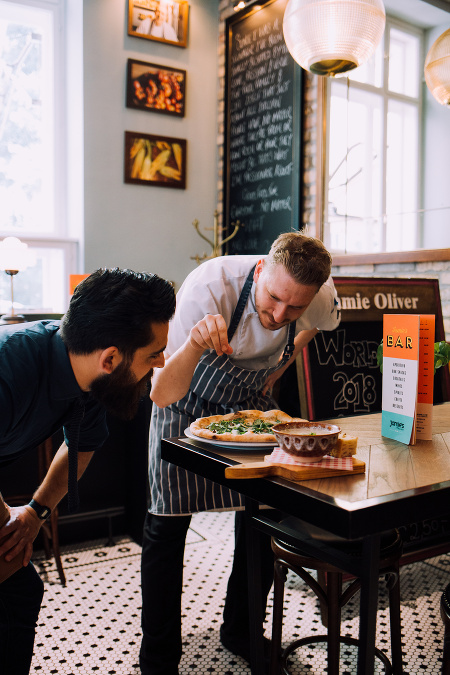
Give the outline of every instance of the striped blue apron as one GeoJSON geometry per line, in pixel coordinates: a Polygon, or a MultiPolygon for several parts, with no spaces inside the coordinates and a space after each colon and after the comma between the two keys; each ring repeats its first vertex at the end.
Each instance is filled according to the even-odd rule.
{"type": "MultiPolygon", "coordinates": [[[[248,370],[234,365],[227,355],[218,356],[214,351],[207,352],[200,360],[196,368],[188,394],[182,399],[164,408],[153,405],[149,446],[149,477],[151,501],[149,512],[157,514],[187,514],[207,510],[221,510],[234,509],[244,506],[241,495],[218,484],[207,480],[196,474],[178,467],[161,459],[161,438],[183,436],[186,428],[197,418],[247,409],[270,410],[278,406],[270,396],[262,396],[261,390],[269,374],[282,367],[290,358],[294,350],[295,322],[289,325],[288,338],[282,357],[275,366],[258,370],[248,370]]],[[[228,340],[231,341],[246,307],[253,281],[254,267],[250,272],[244,285],[228,329],[228,340]]]]}

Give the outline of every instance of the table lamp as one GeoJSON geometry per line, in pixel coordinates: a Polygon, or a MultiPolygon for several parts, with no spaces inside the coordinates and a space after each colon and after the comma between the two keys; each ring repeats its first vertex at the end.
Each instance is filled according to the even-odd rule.
{"type": "Polygon", "coordinates": [[[0,270],[4,271],[10,276],[11,284],[11,314],[0,316],[0,324],[11,324],[25,322],[26,318],[23,315],[15,313],[14,304],[13,278],[19,271],[23,271],[30,265],[31,259],[27,244],[23,243],[16,237],[6,237],[0,244],[0,270]]]}

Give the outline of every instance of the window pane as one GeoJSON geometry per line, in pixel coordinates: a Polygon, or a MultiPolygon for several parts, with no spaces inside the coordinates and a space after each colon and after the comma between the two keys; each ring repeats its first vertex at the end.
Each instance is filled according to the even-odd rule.
{"type": "Polygon", "coordinates": [[[369,61],[352,71],[348,75],[351,81],[372,85],[376,87],[381,87],[383,79],[384,45],[384,39],[382,39],[375,52],[369,60],[369,61]]]}
{"type": "Polygon", "coordinates": [[[358,252],[363,251],[380,251],[382,244],[382,227],[381,223],[382,203],[382,100],[380,96],[351,88],[348,93],[346,87],[333,81],[331,88],[330,113],[329,171],[327,245],[334,251],[358,252]]]}
{"type": "Polygon", "coordinates": [[[390,91],[413,97],[418,97],[419,89],[419,58],[420,40],[418,36],[402,31],[397,28],[391,27],[390,32],[389,71],[389,81],[388,85],[390,91]]]}
{"type": "Polygon", "coordinates": [[[53,14],[49,11],[0,1],[0,202],[2,206],[1,231],[19,235],[23,233],[50,233],[54,231],[53,120],[53,27],[53,14]]]}
{"type": "Polygon", "coordinates": [[[388,106],[387,133],[386,197],[386,251],[405,250],[412,250],[417,248],[418,222],[418,111],[416,106],[391,100],[388,106]]]}
{"type": "MultiPolygon", "coordinates": [[[[39,310],[45,313],[63,313],[67,307],[66,294],[66,289],[63,283],[55,283],[55,280],[66,279],[65,253],[63,248],[45,248],[37,247],[33,249],[30,245],[35,255],[35,264],[14,276],[13,282],[14,286],[14,305],[16,313],[26,313],[30,311],[39,310]]],[[[9,313],[11,309],[11,291],[10,278],[3,270],[0,274],[0,313],[9,313]]]]}

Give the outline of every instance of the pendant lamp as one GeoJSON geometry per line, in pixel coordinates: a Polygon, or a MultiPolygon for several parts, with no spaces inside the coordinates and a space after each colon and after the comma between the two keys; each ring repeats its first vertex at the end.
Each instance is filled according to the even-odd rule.
{"type": "Polygon", "coordinates": [[[286,45],[294,60],[306,70],[318,75],[331,76],[349,71],[361,65],[369,59],[376,49],[384,32],[386,18],[383,0],[289,0],[284,14],[283,29],[286,45]]]}
{"type": "Polygon", "coordinates": [[[424,73],[427,86],[433,96],[440,104],[450,106],[450,28],[438,37],[431,47],[425,60],[424,73]]]}

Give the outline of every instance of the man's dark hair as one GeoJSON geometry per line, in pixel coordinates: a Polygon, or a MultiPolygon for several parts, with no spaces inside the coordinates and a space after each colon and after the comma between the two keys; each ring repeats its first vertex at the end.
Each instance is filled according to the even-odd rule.
{"type": "Polygon", "coordinates": [[[131,357],[137,349],[145,346],[153,340],[152,324],[169,322],[175,312],[175,291],[170,283],[154,274],[138,273],[131,270],[115,268],[111,269],[100,268],[77,285],[66,313],[62,318],[60,334],[68,350],[76,354],[88,354],[99,349],[105,349],[114,345],[126,356],[131,357]]]}

